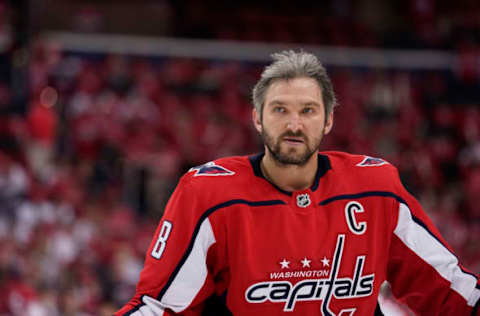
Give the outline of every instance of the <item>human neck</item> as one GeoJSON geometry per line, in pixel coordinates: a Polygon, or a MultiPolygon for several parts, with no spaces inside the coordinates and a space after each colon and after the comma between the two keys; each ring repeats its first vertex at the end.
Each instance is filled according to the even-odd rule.
{"type": "Polygon", "coordinates": [[[306,189],[312,186],[318,167],[318,154],[314,153],[305,165],[293,165],[283,164],[274,159],[269,151],[267,149],[260,165],[264,176],[272,183],[284,191],[292,192],[306,189]]]}

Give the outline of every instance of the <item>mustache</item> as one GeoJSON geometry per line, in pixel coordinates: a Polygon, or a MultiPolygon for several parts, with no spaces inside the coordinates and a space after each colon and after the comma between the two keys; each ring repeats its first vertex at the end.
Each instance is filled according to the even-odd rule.
{"type": "Polygon", "coordinates": [[[306,140],[306,136],[300,131],[296,132],[288,131],[284,133],[280,136],[280,138],[289,137],[300,137],[305,140],[306,140]]]}

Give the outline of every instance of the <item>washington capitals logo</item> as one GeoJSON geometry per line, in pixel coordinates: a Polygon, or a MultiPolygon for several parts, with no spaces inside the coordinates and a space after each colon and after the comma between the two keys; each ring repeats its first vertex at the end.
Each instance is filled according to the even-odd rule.
{"type": "Polygon", "coordinates": [[[364,167],[375,166],[379,166],[389,163],[384,160],[379,158],[369,157],[371,156],[365,156],[365,157],[362,161],[355,166],[364,167]]]}
{"type": "Polygon", "coordinates": [[[194,167],[189,170],[189,172],[195,171],[194,177],[195,176],[228,176],[233,175],[236,173],[234,172],[216,164],[212,161],[207,163],[200,166],[194,167]]]}
{"type": "Polygon", "coordinates": [[[282,304],[284,312],[294,312],[296,304],[307,301],[321,301],[319,315],[328,316],[350,316],[355,315],[356,308],[343,308],[337,315],[331,310],[330,306],[334,298],[338,300],[360,298],[369,296],[373,294],[375,273],[366,274],[364,270],[367,256],[363,255],[357,256],[355,266],[350,274],[346,270],[341,274],[339,273],[342,261],[346,235],[340,233],[337,237],[337,241],[334,254],[330,268],[330,274],[322,278],[306,278],[295,283],[288,280],[273,280],[263,281],[253,284],[246,289],[245,294],[245,299],[248,303],[257,304],[268,302],[282,304]]]}

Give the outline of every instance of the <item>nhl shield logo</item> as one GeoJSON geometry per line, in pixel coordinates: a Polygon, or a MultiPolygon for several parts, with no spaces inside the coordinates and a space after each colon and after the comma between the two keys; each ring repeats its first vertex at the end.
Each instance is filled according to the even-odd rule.
{"type": "Polygon", "coordinates": [[[303,208],[304,208],[308,207],[311,203],[310,197],[308,193],[304,193],[306,194],[301,194],[297,195],[297,206],[303,208]]]}

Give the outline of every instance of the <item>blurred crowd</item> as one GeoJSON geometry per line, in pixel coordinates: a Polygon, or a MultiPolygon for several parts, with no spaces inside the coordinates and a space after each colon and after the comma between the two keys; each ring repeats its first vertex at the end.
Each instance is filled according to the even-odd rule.
{"type": "Polygon", "coordinates": [[[274,7],[268,2],[261,4],[256,1],[245,1],[219,4],[213,1],[208,5],[203,1],[192,0],[179,2],[162,1],[171,7],[170,26],[166,31],[180,37],[213,38],[253,41],[299,43],[355,47],[426,48],[456,49],[478,41],[480,37],[480,3],[475,0],[460,0],[456,2],[441,0],[369,1],[343,0],[322,2],[306,1],[299,3],[280,0],[276,1],[274,7]]]}
{"type": "MultiPolygon", "coordinates": [[[[247,97],[250,83],[259,70],[258,66],[179,59],[128,58],[124,56],[82,56],[63,54],[56,45],[38,44],[33,50],[30,69],[32,98],[26,115],[5,115],[0,118],[0,298],[0,315],[108,315],[132,295],[143,263],[143,258],[163,208],[180,175],[188,168],[220,156],[256,152],[260,147],[250,123],[251,106],[247,97]]],[[[0,89],[0,103],[7,107],[11,92],[5,84],[0,89]]]]}
{"type": "MultiPolygon", "coordinates": [[[[262,150],[261,142],[251,125],[250,92],[264,65],[255,63],[175,58],[152,58],[115,55],[65,54],[58,45],[38,42],[33,49],[30,70],[32,96],[27,115],[9,115],[0,117],[0,298],[0,315],[109,315],[133,294],[145,253],[164,206],[180,175],[191,167],[222,156],[253,153],[262,150]]],[[[333,133],[326,138],[323,148],[383,157],[398,167],[404,184],[419,200],[466,267],[478,274],[480,268],[480,96],[468,92],[480,87],[480,72],[473,73],[436,71],[416,72],[411,71],[328,67],[339,101],[333,133]]],[[[0,85],[0,106],[8,104],[10,92],[7,85],[0,85]]]]}
{"type": "Polygon", "coordinates": [[[64,30],[84,32],[146,34],[158,36],[249,41],[295,43],[357,47],[455,49],[464,50],[480,40],[480,3],[475,0],[409,0],[405,1],[395,0],[390,1],[372,0],[368,1],[350,0],[293,2],[285,0],[277,0],[274,5],[269,1],[260,2],[252,0],[221,2],[210,0],[142,0],[138,3],[123,1],[115,3],[114,8],[107,2],[80,2],[72,0],[49,0],[49,7],[39,2],[32,4],[34,10],[38,13],[33,20],[35,28],[50,30],[64,30]],[[136,12],[136,23],[128,23],[132,10],[136,12]]]}

